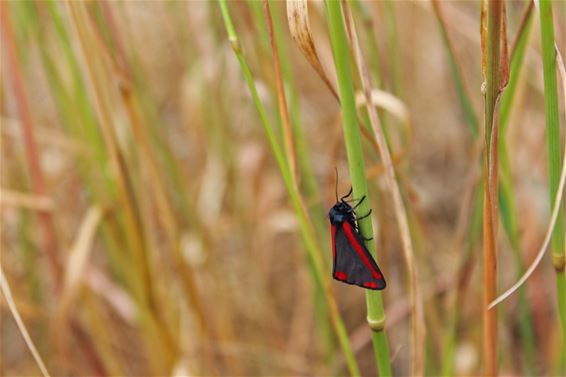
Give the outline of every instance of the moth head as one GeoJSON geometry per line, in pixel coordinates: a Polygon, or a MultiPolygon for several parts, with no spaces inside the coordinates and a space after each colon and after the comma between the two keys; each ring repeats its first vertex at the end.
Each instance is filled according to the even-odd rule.
{"type": "Polygon", "coordinates": [[[330,210],[328,215],[330,220],[332,224],[341,223],[347,220],[351,215],[352,211],[352,207],[346,203],[340,201],[335,204],[330,210]]]}

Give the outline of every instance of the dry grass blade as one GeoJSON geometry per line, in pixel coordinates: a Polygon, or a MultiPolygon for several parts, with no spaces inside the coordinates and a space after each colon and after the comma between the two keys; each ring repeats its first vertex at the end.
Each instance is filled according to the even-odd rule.
{"type": "Polygon", "coordinates": [[[309,62],[330,90],[336,99],[339,99],[336,89],[328,77],[321,63],[315,46],[309,21],[307,0],[287,0],[287,10],[288,22],[291,34],[293,38],[309,62]]]}
{"type": "MultiPolygon", "coordinates": [[[[275,37],[269,4],[268,0],[263,0],[264,10],[264,14],[267,22],[270,40],[273,56],[273,63],[277,93],[278,104],[283,124],[284,142],[286,151],[287,159],[294,185],[296,185],[297,180],[296,161],[291,122],[288,110],[284,87],[279,60],[279,55],[275,37]]],[[[314,43],[312,46],[315,54],[314,47],[314,43]]]]}
{"type": "MultiPolygon", "coordinates": [[[[556,194],[552,211],[551,218],[544,240],[535,258],[523,275],[515,284],[489,304],[488,308],[491,309],[509,297],[521,287],[530,277],[542,260],[549,245],[553,231],[557,221],[564,190],[566,179],[566,148],[563,152],[563,158],[561,176],[558,190],[556,194]]],[[[566,70],[562,56],[558,48],[556,46],[556,57],[562,83],[566,106],[566,70]]]]}
{"type": "Polygon", "coordinates": [[[81,223],[75,240],[70,249],[67,265],[65,271],[65,276],[62,297],[62,302],[60,306],[60,315],[64,316],[74,296],[78,289],[82,279],[84,278],[88,259],[91,251],[94,238],[99,223],[103,216],[103,212],[100,206],[95,205],[89,208],[81,223]]]}
{"type": "MultiPolygon", "coordinates": [[[[410,118],[408,109],[405,103],[391,93],[375,88],[371,90],[371,104],[386,110],[396,117],[401,121],[406,124],[410,123],[410,118]]],[[[357,106],[363,106],[367,104],[365,93],[358,93],[356,96],[356,102],[357,106]]]]}
{"type": "MultiPolygon", "coordinates": [[[[385,179],[389,190],[392,196],[397,221],[403,245],[403,249],[409,277],[411,305],[413,310],[412,321],[412,376],[420,376],[424,374],[424,339],[425,331],[424,314],[422,298],[418,283],[418,275],[406,211],[396,177],[390,153],[388,149],[385,137],[381,128],[377,112],[374,106],[368,106],[368,111],[370,122],[376,138],[381,158],[385,167],[385,179]]],[[[363,58],[354,23],[349,7],[344,2],[344,8],[347,28],[351,37],[355,56],[362,83],[366,103],[374,103],[373,95],[370,78],[370,74],[363,58]]]]}
{"type": "Polygon", "coordinates": [[[41,211],[53,211],[55,207],[54,201],[50,197],[46,196],[36,195],[9,189],[0,188],[0,205],[4,205],[18,207],[41,211]]]}
{"type": "Polygon", "coordinates": [[[7,302],[9,308],[16,322],[18,328],[23,337],[26,344],[39,368],[41,372],[44,377],[49,377],[50,375],[29,334],[20,316],[14,301],[12,297],[10,288],[8,283],[6,279],[2,268],[0,266],[0,286],[3,294],[7,302]]]}

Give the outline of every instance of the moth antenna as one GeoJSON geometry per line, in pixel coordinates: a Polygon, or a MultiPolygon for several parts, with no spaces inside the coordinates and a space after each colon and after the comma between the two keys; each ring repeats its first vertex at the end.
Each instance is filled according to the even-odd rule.
{"type": "Polygon", "coordinates": [[[335,190],[336,202],[338,202],[338,196],[337,192],[338,188],[338,173],[336,165],[335,167],[335,178],[336,176],[335,183],[335,190]]]}

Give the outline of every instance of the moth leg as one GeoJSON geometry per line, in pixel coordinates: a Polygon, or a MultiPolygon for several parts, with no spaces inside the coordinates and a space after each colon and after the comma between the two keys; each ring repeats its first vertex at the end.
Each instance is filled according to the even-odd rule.
{"type": "Polygon", "coordinates": [[[341,196],[340,201],[344,201],[344,199],[348,197],[352,194],[353,190],[353,187],[351,187],[348,193],[342,197],[341,196]]]}
{"type": "Polygon", "coordinates": [[[358,203],[353,207],[353,211],[354,210],[361,205],[361,204],[366,198],[365,194],[363,197],[359,199],[358,203]]]}
{"type": "Polygon", "coordinates": [[[362,219],[366,218],[370,216],[372,212],[372,209],[370,209],[368,213],[362,216],[357,218],[357,222],[358,221],[362,219]]]}
{"type": "Polygon", "coordinates": [[[346,200],[346,202],[351,203],[359,202],[364,199],[363,198],[363,197],[360,199],[356,199],[346,200]]]}

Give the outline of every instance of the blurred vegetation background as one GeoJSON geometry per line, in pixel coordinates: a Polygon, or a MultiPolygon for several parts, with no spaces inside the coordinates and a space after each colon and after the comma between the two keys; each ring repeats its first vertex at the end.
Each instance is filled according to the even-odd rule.
{"type": "MultiPolygon", "coordinates": [[[[382,161],[362,98],[362,80],[351,52],[351,83],[358,94],[358,112],[377,256],[389,286],[379,295],[366,298],[384,301],[386,344],[371,341],[364,290],[332,281],[330,233],[326,212],[334,203],[336,178],[339,196],[351,187],[333,59],[332,21],[322,1],[307,3],[311,35],[325,83],[291,36],[285,2],[252,0],[222,3],[201,1],[111,2],[2,1],[1,111],[1,258],[2,276],[0,372],[6,376],[29,376],[41,373],[10,310],[7,289],[50,375],[173,375],[375,375],[377,363],[390,363],[394,375],[411,375],[421,353],[425,375],[482,375],[485,360],[482,351],[482,144],[483,138],[482,51],[480,45],[480,1],[353,1],[347,3],[359,41],[375,89],[381,128],[389,147],[414,249],[407,261],[382,161]],[[418,268],[417,280],[425,330],[422,347],[412,342],[414,309],[407,269],[418,268]],[[231,17],[238,40],[229,41],[227,14],[231,17]],[[248,83],[232,47],[251,71],[248,83]],[[249,84],[258,91],[255,98],[250,95],[249,84]]],[[[545,91],[539,12],[529,1],[507,1],[505,9],[512,73],[500,107],[500,177],[497,288],[500,293],[517,281],[540,248],[550,220],[548,152],[545,103],[554,98],[545,91]]],[[[505,375],[561,375],[565,357],[558,305],[564,278],[547,257],[520,291],[498,306],[498,371],[505,375]]],[[[550,20],[558,50],[566,51],[566,2],[556,0],[550,20]]],[[[563,238],[552,250],[564,260],[563,211],[554,236],[563,238]]],[[[556,102],[563,135],[565,95],[560,88],[556,102]]]]}

